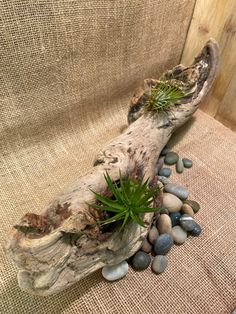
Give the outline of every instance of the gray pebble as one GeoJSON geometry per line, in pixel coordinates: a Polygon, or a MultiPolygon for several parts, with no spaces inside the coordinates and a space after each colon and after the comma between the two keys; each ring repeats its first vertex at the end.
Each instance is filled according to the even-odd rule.
{"type": "Polygon", "coordinates": [[[163,184],[164,184],[164,185],[169,183],[169,181],[166,177],[162,176],[158,176],[158,180],[163,184]]]}
{"type": "Polygon", "coordinates": [[[189,195],[189,191],[184,187],[178,184],[173,183],[169,183],[165,185],[164,188],[165,191],[174,195],[183,200],[187,199],[187,198],[189,195]]]}
{"type": "Polygon", "coordinates": [[[172,234],[174,242],[178,244],[183,244],[187,238],[187,232],[184,230],[179,226],[176,226],[172,228],[172,234]]]}
{"type": "Polygon", "coordinates": [[[163,168],[159,170],[158,174],[159,176],[170,177],[170,176],[172,172],[173,171],[169,168],[163,168]]]}
{"type": "Polygon", "coordinates": [[[152,268],[152,270],[155,274],[159,274],[164,272],[168,264],[168,260],[166,256],[160,255],[158,255],[154,257],[151,268],[152,268]]]}
{"type": "Polygon", "coordinates": [[[183,229],[188,232],[190,232],[195,228],[196,224],[196,223],[192,217],[188,215],[184,214],[180,219],[180,224],[183,229]]]}
{"type": "Polygon", "coordinates": [[[114,265],[110,266],[108,265],[103,267],[102,270],[102,275],[106,280],[110,281],[114,281],[122,278],[127,274],[128,270],[128,264],[126,261],[122,261],[121,263],[114,265]]]}
{"type": "Polygon", "coordinates": [[[151,262],[151,258],[147,253],[140,251],[136,253],[133,258],[132,261],[133,268],[136,270],[143,270],[147,268],[151,262]]]}
{"type": "Polygon", "coordinates": [[[165,164],[170,165],[172,165],[176,163],[179,159],[179,155],[177,153],[173,152],[168,152],[170,153],[166,153],[168,154],[166,155],[164,160],[165,164]]]}
{"type": "Polygon", "coordinates": [[[191,205],[192,210],[193,208],[194,213],[196,213],[200,210],[200,206],[198,202],[191,200],[187,200],[183,203],[187,203],[190,207],[191,205]]]}
{"type": "Polygon", "coordinates": [[[183,163],[181,159],[179,159],[176,164],[176,172],[178,173],[182,173],[184,171],[184,167],[183,163]]]}
{"type": "Polygon", "coordinates": [[[144,239],[142,243],[142,245],[141,250],[145,252],[146,253],[150,253],[152,250],[152,246],[147,239],[144,239]]]}
{"type": "Polygon", "coordinates": [[[192,160],[185,158],[182,159],[184,167],[187,168],[191,168],[193,164],[192,160]]]}
{"type": "Polygon", "coordinates": [[[199,224],[197,222],[196,224],[192,231],[191,230],[191,235],[195,236],[199,236],[201,234],[202,230],[199,224]]]}
{"type": "Polygon", "coordinates": [[[170,148],[169,148],[165,146],[162,150],[160,154],[161,156],[165,156],[169,151],[170,153],[170,148]]]}
{"type": "Polygon", "coordinates": [[[150,242],[151,243],[153,244],[156,240],[158,236],[159,235],[158,230],[154,225],[150,230],[148,234],[148,238],[150,242]]]}
{"type": "Polygon", "coordinates": [[[154,244],[154,253],[157,255],[165,255],[171,248],[173,244],[173,239],[172,235],[166,233],[159,236],[156,240],[154,244]]]}

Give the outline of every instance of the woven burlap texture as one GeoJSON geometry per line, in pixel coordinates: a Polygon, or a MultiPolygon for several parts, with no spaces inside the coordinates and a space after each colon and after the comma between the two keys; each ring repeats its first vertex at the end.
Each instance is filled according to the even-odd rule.
{"type": "Polygon", "coordinates": [[[235,206],[236,192],[235,175],[236,135],[214,120],[199,112],[183,138],[175,136],[175,150],[194,160],[194,168],[174,178],[188,187],[192,198],[200,202],[202,209],[196,216],[204,231],[200,238],[191,238],[182,246],[174,247],[168,255],[169,267],[164,275],[154,276],[149,269],[136,274],[131,270],[124,280],[111,284],[103,281],[100,270],[59,295],[45,298],[30,296],[20,291],[17,285],[16,268],[6,257],[3,249],[11,226],[26,212],[39,213],[57,193],[89,169],[95,155],[106,142],[118,134],[126,123],[127,103],[135,88],[147,77],[158,77],[160,72],[179,63],[195,0],[148,1],[135,0],[123,1],[98,1],[7,0],[0,3],[2,17],[1,22],[1,96],[0,125],[1,165],[0,169],[1,243],[0,313],[185,313],[229,313],[235,304],[235,206]]]}

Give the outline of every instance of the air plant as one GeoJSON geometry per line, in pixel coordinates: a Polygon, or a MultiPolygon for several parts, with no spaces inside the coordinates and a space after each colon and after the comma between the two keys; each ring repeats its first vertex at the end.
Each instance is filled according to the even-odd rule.
{"type": "Polygon", "coordinates": [[[173,83],[170,79],[170,81],[161,81],[151,87],[151,89],[149,97],[145,104],[146,109],[155,112],[163,112],[168,110],[174,107],[176,104],[180,104],[180,101],[189,96],[192,95],[192,90],[191,92],[187,92],[177,84],[173,83]]]}
{"type": "Polygon", "coordinates": [[[97,193],[92,191],[95,195],[98,204],[89,205],[96,209],[112,213],[112,216],[104,220],[97,222],[103,225],[108,224],[119,221],[122,221],[120,231],[131,221],[135,222],[143,227],[146,227],[144,222],[141,217],[141,215],[150,212],[154,212],[160,209],[151,207],[152,203],[159,192],[159,187],[150,187],[147,179],[144,183],[143,180],[137,180],[129,178],[122,178],[121,174],[118,182],[113,182],[111,178],[107,172],[104,177],[107,184],[108,188],[112,194],[112,198],[97,193]]]}

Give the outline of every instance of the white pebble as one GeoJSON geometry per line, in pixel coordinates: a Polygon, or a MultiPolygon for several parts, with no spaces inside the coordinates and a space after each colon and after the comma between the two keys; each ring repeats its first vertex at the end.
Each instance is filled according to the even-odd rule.
{"type": "Polygon", "coordinates": [[[175,243],[179,244],[183,244],[187,238],[187,232],[184,230],[179,226],[176,226],[172,228],[172,235],[175,243]]]}
{"type": "Polygon", "coordinates": [[[105,279],[109,281],[114,281],[123,278],[128,272],[128,264],[126,261],[122,261],[121,263],[114,265],[110,265],[104,266],[102,269],[102,275],[105,279]]]}

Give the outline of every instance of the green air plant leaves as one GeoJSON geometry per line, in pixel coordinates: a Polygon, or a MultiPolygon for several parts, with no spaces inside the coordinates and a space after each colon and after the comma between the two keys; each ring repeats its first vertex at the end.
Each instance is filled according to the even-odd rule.
{"type": "Polygon", "coordinates": [[[112,223],[118,221],[122,221],[120,229],[121,231],[131,220],[142,226],[145,227],[145,223],[140,216],[141,215],[148,212],[155,212],[160,209],[158,208],[149,207],[153,202],[159,191],[158,187],[149,187],[148,180],[144,182],[141,180],[135,180],[128,178],[122,178],[120,173],[119,184],[115,182],[114,183],[107,172],[104,176],[108,188],[112,193],[113,197],[110,198],[101,194],[91,191],[95,194],[97,202],[96,204],[90,204],[90,206],[96,209],[112,213],[113,215],[106,219],[98,222],[102,225],[112,223]]]}
{"type": "Polygon", "coordinates": [[[193,93],[187,93],[181,89],[181,87],[169,81],[161,81],[155,85],[151,87],[151,92],[147,101],[145,105],[147,109],[148,110],[156,112],[162,112],[172,108],[175,104],[179,104],[182,99],[191,95],[193,93]]]}

